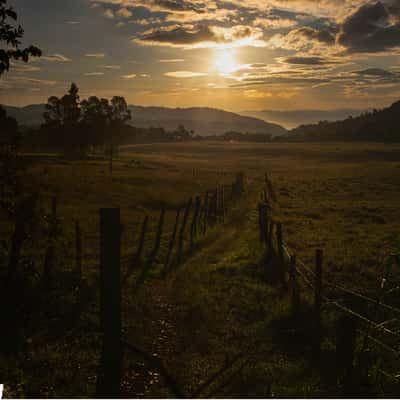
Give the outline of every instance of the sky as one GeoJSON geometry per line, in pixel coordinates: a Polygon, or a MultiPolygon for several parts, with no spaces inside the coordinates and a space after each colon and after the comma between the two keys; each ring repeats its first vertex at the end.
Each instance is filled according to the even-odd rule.
{"type": "Polygon", "coordinates": [[[112,0],[7,0],[19,15],[19,22],[25,30],[24,45],[36,45],[43,50],[43,56],[26,63],[13,62],[10,71],[0,78],[0,103],[19,106],[45,102],[50,95],[64,95],[72,81],[79,84],[81,99],[92,95],[109,98],[115,95],[125,96],[129,104],[180,107],[203,106],[220,108],[233,111],[250,110],[279,110],[357,108],[382,108],[400,99],[400,0],[367,1],[363,0],[112,0]]]}

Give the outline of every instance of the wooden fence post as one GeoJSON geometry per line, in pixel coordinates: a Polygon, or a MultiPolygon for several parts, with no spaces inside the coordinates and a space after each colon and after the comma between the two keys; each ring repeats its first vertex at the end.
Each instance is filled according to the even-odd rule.
{"type": "Polygon", "coordinates": [[[168,272],[170,260],[176,240],[177,233],[178,229],[180,216],[181,212],[181,207],[177,210],[175,222],[172,234],[170,240],[164,266],[164,270],[163,275],[166,276],[168,272]]]}
{"type": "Polygon", "coordinates": [[[127,271],[123,278],[122,283],[123,286],[135,268],[135,266],[140,267],[142,263],[142,255],[144,247],[145,239],[147,231],[148,224],[148,220],[149,220],[148,216],[145,216],[142,224],[140,236],[135,254],[132,259],[129,266],[127,271]]]}
{"type": "Polygon", "coordinates": [[[97,383],[97,397],[106,398],[115,398],[119,396],[120,388],[122,361],[121,332],[121,295],[120,272],[120,208],[100,209],[100,319],[103,338],[101,362],[100,372],[97,383]]]}
{"type": "Polygon", "coordinates": [[[202,220],[203,225],[202,230],[203,234],[206,234],[208,226],[208,222],[209,206],[209,195],[208,190],[205,194],[205,197],[203,207],[203,222],[202,220]]]}
{"type": "Polygon", "coordinates": [[[49,219],[49,223],[48,238],[49,242],[48,246],[46,250],[44,263],[42,280],[45,291],[50,290],[52,282],[52,277],[55,259],[55,241],[57,234],[58,221],[57,220],[57,197],[52,197],[51,213],[49,219]]]}
{"type": "Polygon", "coordinates": [[[190,248],[192,248],[194,243],[194,239],[197,234],[197,222],[199,215],[201,204],[201,200],[199,196],[197,196],[195,200],[195,204],[194,209],[192,220],[190,228],[190,248]]]}
{"type": "Polygon", "coordinates": [[[142,272],[142,280],[144,280],[146,275],[153,265],[157,256],[160,247],[162,235],[165,216],[165,206],[164,204],[161,210],[159,220],[158,222],[156,235],[155,239],[154,246],[147,260],[144,264],[142,272]]]}
{"type": "Polygon", "coordinates": [[[279,272],[279,276],[282,286],[286,286],[285,275],[285,264],[284,257],[283,240],[282,225],[281,223],[277,223],[277,229],[276,233],[277,237],[278,255],[279,272]]]}
{"type": "Polygon", "coordinates": [[[315,270],[314,293],[314,303],[315,323],[314,336],[315,334],[314,343],[314,355],[316,362],[319,359],[321,350],[322,332],[321,310],[322,308],[322,279],[323,257],[323,252],[321,249],[317,249],[315,255],[315,270]]]}
{"type": "Polygon", "coordinates": [[[341,315],[337,323],[336,342],[336,354],[337,374],[342,386],[343,394],[352,394],[353,388],[353,365],[356,347],[357,329],[357,321],[352,317],[348,315],[341,315]]]}
{"type": "Polygon", "coordinates": [[[177,264],[179,264],[182,260],[184,243],[184,239],[185,227],[186,227],[191,208],[192,204],[192,198],[190,198],[185,208],[183,219],[180,230],[179,235],[178,247],[177,260],[177,264]]]}
{"type": "Polygon", "coordinates": [[[226,199],[225,192],[225,188],[223,185],[221,188],[221,222],[224,223],[225,223],[226,212],[225,197],[226,199]]]}
{"type": "Polygon", "coordinates": [[[297,317],[299,309],[299,291],[297,277],[297,273],[296,264],[297,260],[295,255],[292,255],[290,261],[290,267],[289,271],[290,281],[290,285],[291,307],[291,313],[293,320],[297,317]]]}
{"type": "Polygon", "coordinates": [[[266,237],[267,233],[266,228],[267,221],[266,220],[266,210],[265,203],[261,202],[260,202],[258,207],[259,225],[259,234],[260,242],[262,243],[266,243],[266,237]]]}
{"type": "Polygon", "coordinates": [[[75,267],[76,275],[78,282],[80,282],[82,277],[82,249],[81,234],[80,225],[78,221],[76,221],[75,224],[75,246],[76,252],[75,254],[76,258],[75,263],[75,267]]]}
{"type": "Polygon", "coordinates": [[[15,226],[14,233],[13,233],[11,246],[8,263],[8,268],[7,281],[10,282],[16,277],[17,273],[17,268],[21,250],[24,239],[25,231],[25,223],[23,219],[19,215],[16,217],[15,226]]]}

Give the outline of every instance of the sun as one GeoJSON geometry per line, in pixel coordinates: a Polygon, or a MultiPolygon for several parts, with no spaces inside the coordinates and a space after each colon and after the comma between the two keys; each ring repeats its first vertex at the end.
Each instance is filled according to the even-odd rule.
{"type": "Polygon", "coordinates": [[[238,70],[239,66],[236,60],[236,57],[233,49],[217,49],[215,56],[215,67],[218,73],[222,75],[228,75],[238,70]]]}

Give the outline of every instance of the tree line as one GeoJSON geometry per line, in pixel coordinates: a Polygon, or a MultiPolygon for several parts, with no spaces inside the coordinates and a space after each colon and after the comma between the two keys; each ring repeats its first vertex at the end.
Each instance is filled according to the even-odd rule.
{"type": "Polygon", "coordinates": [[[363,141],[389,142],[400,142],[399,130],[400,122],[400,101],[397,101],[387,108],[380,110],[374,110],[370,112],[364,113],[356,117],[351,116],[344,120],[335,122],[321,121],[316,124],[301,125],[290,132],[284,139],[286,141],[363,141]]]}

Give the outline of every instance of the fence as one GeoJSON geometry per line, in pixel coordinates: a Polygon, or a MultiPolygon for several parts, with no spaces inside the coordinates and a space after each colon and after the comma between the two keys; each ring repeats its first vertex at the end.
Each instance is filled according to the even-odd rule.
{"type": "MultiPolygon", "coordinates": [[[[363,349],[367,348],[368,341],[393,357],[396,362],[400,356],[400,332],[387,327],[399,322],[396,316],[400,316],[400,308],[386,303],[384,299],[388,270],[382,281],[380,293],[374,298],[345,287],[325,279],[323,273],[323,250],[318,248],[315,252],[315,263],[313,269],[304,264],[287,245],[283,238],[283,228],[281,223],[276,220],[273,214],[274,206],[277,202],[277,195],[268,175],[265,175],[265,188],[261,193],[261,200],[258,206],[258,220],[260,239],[265,249],[265,268],[274,269],[273,274],[283,287],[287,288],[290,299],[290,311],[294,321],[299,314],[301,306],[301,299],[300,282],[312,297],[313,307],[313,322],[312,355],[314,360],[318,361],[321,356],[321,344],[324,339],[323,314],[328,309],[333,309],[339,312],[339,317],[337,322],[336,347],[338,366],[343,372],[343,391],[351,391],[353,368],[356,351],[357,336],[363,335],[363,349]],[[374,321],[370,314],[377,316],[383,313],[385,317],[384,321],[374,321]],[[357,299],[358,308],[362,308],[365,312],[360,311],[352,306],[357,299]],[[270,262],[274,257],[276,262],[270,262]]],[[[400,258],[396,255],[392,255],[391,260],[392,264],[400,265],[400,258]]],[[[400,288],[394,288],[388,292],[399,289],[400,288]]]]}
{"type": "MultiPolygon", "coordinates": [[[[161,276],[165,277],[172,271],[180,266],[187,255],[194,250],[199,238],[204,237],[213,227],[224,222],[231,206],[241,198],[245,191],[245,177],[241,171],[236,177],[232,184],[220,186],[191,198],[182,206],[176,210],[174,223],[170,235],[165,230],[166,210],[165,205],[160,211],[154,238],[150,237],[149,228],[150,218],[145,214],[141,227],[139,237],[125,273],[121,269],[121,225],[119,208],[100,209],[100,308],[99,325],[93,324],[92,329],[100,331],[102,335],[101,364],[99,368],[96,392],[99,397],[115,397],[119,395],[124,351],[132,352],[161,373],[174,396],[181,398],[182,394],[175,380],[169,373],[160,359],[151,355],[129,343],[121,334],[121,293],[124,286],[132,283],[137,290],[146,280],[156,264],[161,267],[161,276]],[[164,258],[160,256],[161,240],[167,236],[167,250],[164,258]],[[147,255],[145,255],[146,245],[152,243],[147,255]]],[[[45,215],[46,227],[45,231],[46,243],[44,261],[41,273],[39,290],[47,296],[53,290],[58,278],[55,270],[57,251],[56,243],[62,226],[57,215],[57,199],[53,198],[51,206],[51,211],[45,215]]],[[[16,219],[14,232],[12,236],[7,268],[7,293],[17,292],[18,279],[22,276],[22,271],[18,271],[22,249],[27,237],[28,220],[24,217],[27,211],[36,209],[34,202],[31,198],[24,206],[25,213],[16,219]]],[[[73,263],[74,293],[78,318],[84,307],[95,302],[97,289],[88,295],[84,295],[82,274],[83,264],[82,232],[80,224],[77,220],[74,224],[74,233],[75,257],[73,263]]],[[[9,312],[10,321],[19,317],[9,312]]],[[[17,336],[10,329],[9,336],[17,336]]]]}

